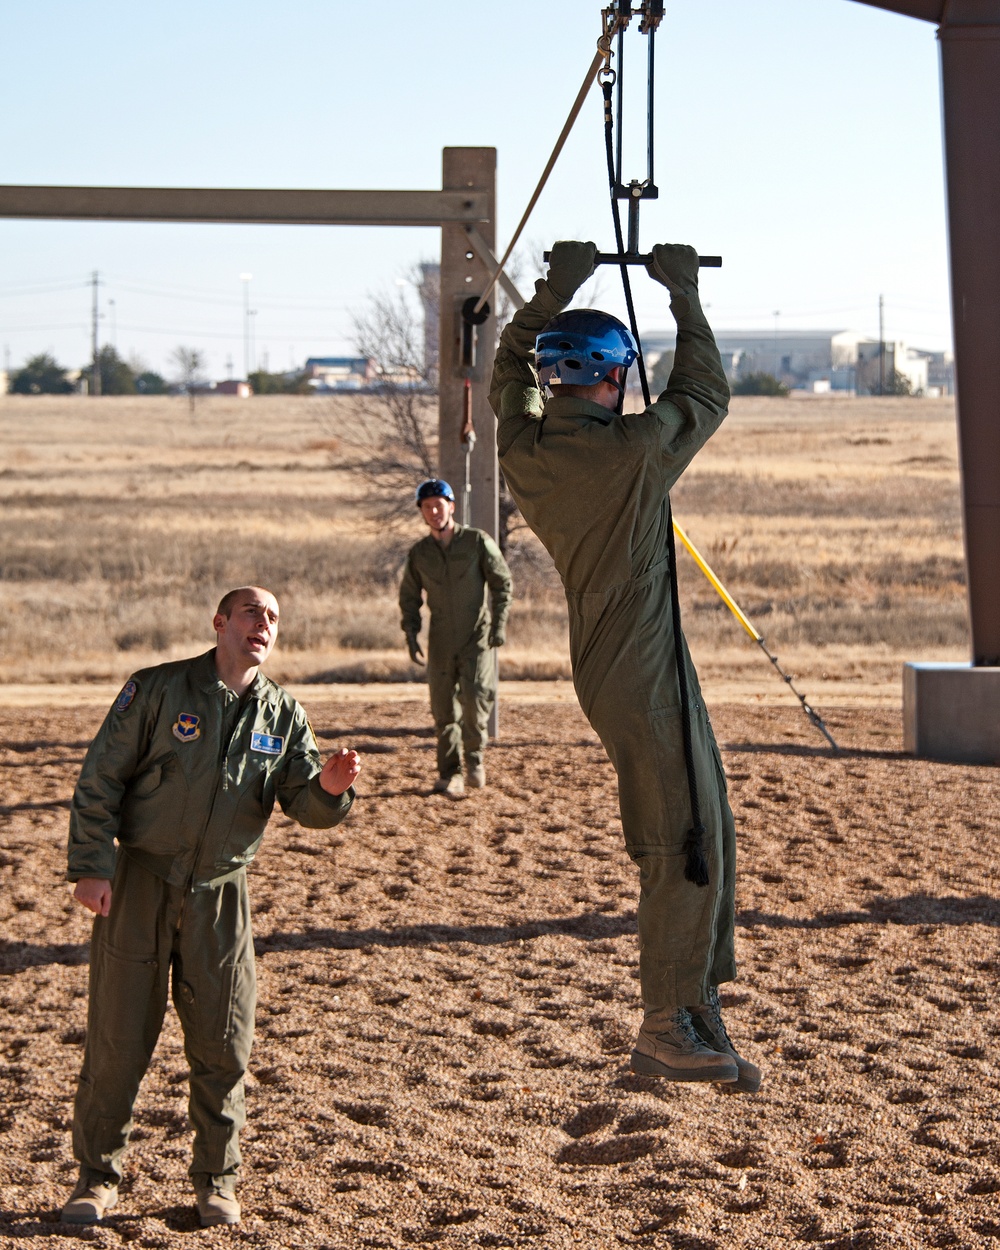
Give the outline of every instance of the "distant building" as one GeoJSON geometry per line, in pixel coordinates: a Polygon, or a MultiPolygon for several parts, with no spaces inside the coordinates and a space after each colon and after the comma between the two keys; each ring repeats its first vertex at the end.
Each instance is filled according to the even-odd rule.
{"type": "Polygon", "coordinates": [[[9,385],[9,376],[7,370],[0,370],[0,395],[4,395],[8,393],[9,385]]]}
{"type": "Polygon", "coordinates": [[[341,391],[355,391],[365,389],[374,381],[376,376],[373,362],[367,358],[347,357],[316,357],[307,359],[304,371],[309,385],[318,392],[341,391]]]}
{"type": "Polygon", "coordinates": [[[254,393],[253,389],[249,382],[235,379],[229,379],[214,383],[214,393],[222,395],[230,395],[242,398],[250,398],[254,393]]]}
{"type": "MultiPolygon", "coordinates": [[[[787,330],[776,333],[763,330],[715,330],[715,335],[727,376],[732,383],[755,373],[769,373],[791,388],[818,393],[835,392],[861,394],[879,393],[880,341],[851,330],[787,330]]],[[[892,390],[896,372],[906,379],[912,394],[933,395],[954,394],[954,373],[952,353],[920,351],[899,341],[884,341],[881,354],[882,388],[892,390]]],[[[674,346],[674,332],[664,331],[643,335],[643,348],[650,362],[674,346]]]]}

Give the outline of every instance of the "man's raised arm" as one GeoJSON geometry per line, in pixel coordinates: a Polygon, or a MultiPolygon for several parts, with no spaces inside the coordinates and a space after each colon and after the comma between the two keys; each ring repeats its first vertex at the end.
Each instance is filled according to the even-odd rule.
{"type": "Polygon", "coordinates": [[[535,283],[535,295],[514,316],[502,332],[492,375],[489,402],[498,420],[498,449],[501,456],[523,427],[523,419],[540,419],[543,403],[540,382],[534,365],[534,344],[539,333],[552,318],[570,304],[577,290],[593,273],[597,247],[591,242],[560,241],[553,246],[547,276],[535,283]]]}

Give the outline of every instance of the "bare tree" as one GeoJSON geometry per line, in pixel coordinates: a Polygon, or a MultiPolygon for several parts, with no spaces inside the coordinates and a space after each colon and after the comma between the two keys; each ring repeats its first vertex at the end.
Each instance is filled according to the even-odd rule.
{"type": "Polygon", "coordinates": [[[174,369],[174,378],[176,383],[188,397],[191,416],[195,411],[197,390],[206,380],[206,368],[207,362],[203,352],[197,349],[178,345],[169,356],[174,369]]]}
{"type": "Polygon", "coordinates": [[[345,437],[342,429],[338,430],[345,445],[352,450],[354,466],[367,481],[378,515],[390,524],[411,516],[414,486],[419,479],[434,476],[436,468],[437,431],[436,427],[437,353],[427,347],[436,341],[436,297],[428,266],[419,266],[397,293],[372,295],[366,308],[353,316],[355,350],[369,361],[374,380],[357,398],[352,412],[354,433],[345,437]],[[423,300],[423,316],[416,310],[414,293],[419,291],[423,300]],[[433,335],[425,335],[425,318],[433,317],[433,335]]]}

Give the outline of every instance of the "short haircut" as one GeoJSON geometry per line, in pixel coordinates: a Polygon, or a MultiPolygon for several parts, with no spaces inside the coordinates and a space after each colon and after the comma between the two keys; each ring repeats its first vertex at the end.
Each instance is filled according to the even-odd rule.
{"type": "Polygon", "coordinates": [[[242,586],[229,591],[224,595],[220,601],[216,611],[217,615],[221,614],[229,618],[238,599],[241,595],[247,592],[254,592],[262,588],[251,586],[242,586]]]}

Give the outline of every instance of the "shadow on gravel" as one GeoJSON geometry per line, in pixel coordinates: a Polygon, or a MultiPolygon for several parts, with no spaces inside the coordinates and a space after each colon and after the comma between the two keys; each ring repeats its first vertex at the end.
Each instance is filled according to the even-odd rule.
{"type": "Polygon", "coordinates": [[[835,751],[828,746],[810,746],[792,743],[742,743],[722,743],[722,751],[734,755],[776,755],[835,760],[878,760],[915,761],[916,757],[907,752],[881,749],[851,748],[841,748],[835,751]]]}
{"type": "Polygon", "coordinates": [[[334,949],[363,949],[367,947],[419,947],[458,943],[486,946],[497,945],[551,935],[575,937],[585,941],[623,936],[635,932],[635,912],[609,915],[593,914],[528,922],[511,926],[468,925],[464,926],[430,925],[401,926],[397,929],[372,928],[356,930],[314,929],[297,932],[278,932],[255,938],[255,948],[258,954],[270,952],[327,948],[334,949]]]}
{"type": "Polygon", "coordinates": [[[940,897],[919,894],[902,897],[874,899],[863,908],[855,911],[829,912],[807,917],[792,917],[750,909],[737,912],[736,925],[747,928],[757,925],[773,928],[822,929],[857,924],[940,925],[984,925],[1000,927],[1000,900],[980,894],[969,898],[940,897]]]}
{"type": "Polygon", "coordinates": [[[51,751],[57,749],[69,750],[76,749],[86,750],[91,744],[91,740],[41,739],[33,740],[9,741],[4,744],[4,749],[18,753],[29,753],[40,750],[51,751]]]}
{"type": "Polygon", "coordinates": [[[11,804],[0,805],[0,816],[9,815],[19,811],[49,810],[55,808],[69,809],[71,799],[53,799],[48,801],[34,802],[23,802],[11,804]]]}
{"type": "Polygon", "coordinates": [[[78,965],[87,963],[89,958],[89,942],[77,944],[39,944],[9,941],[0,939],[0,975],[22,970],[26,968],[53,964],[78,965]]]}

